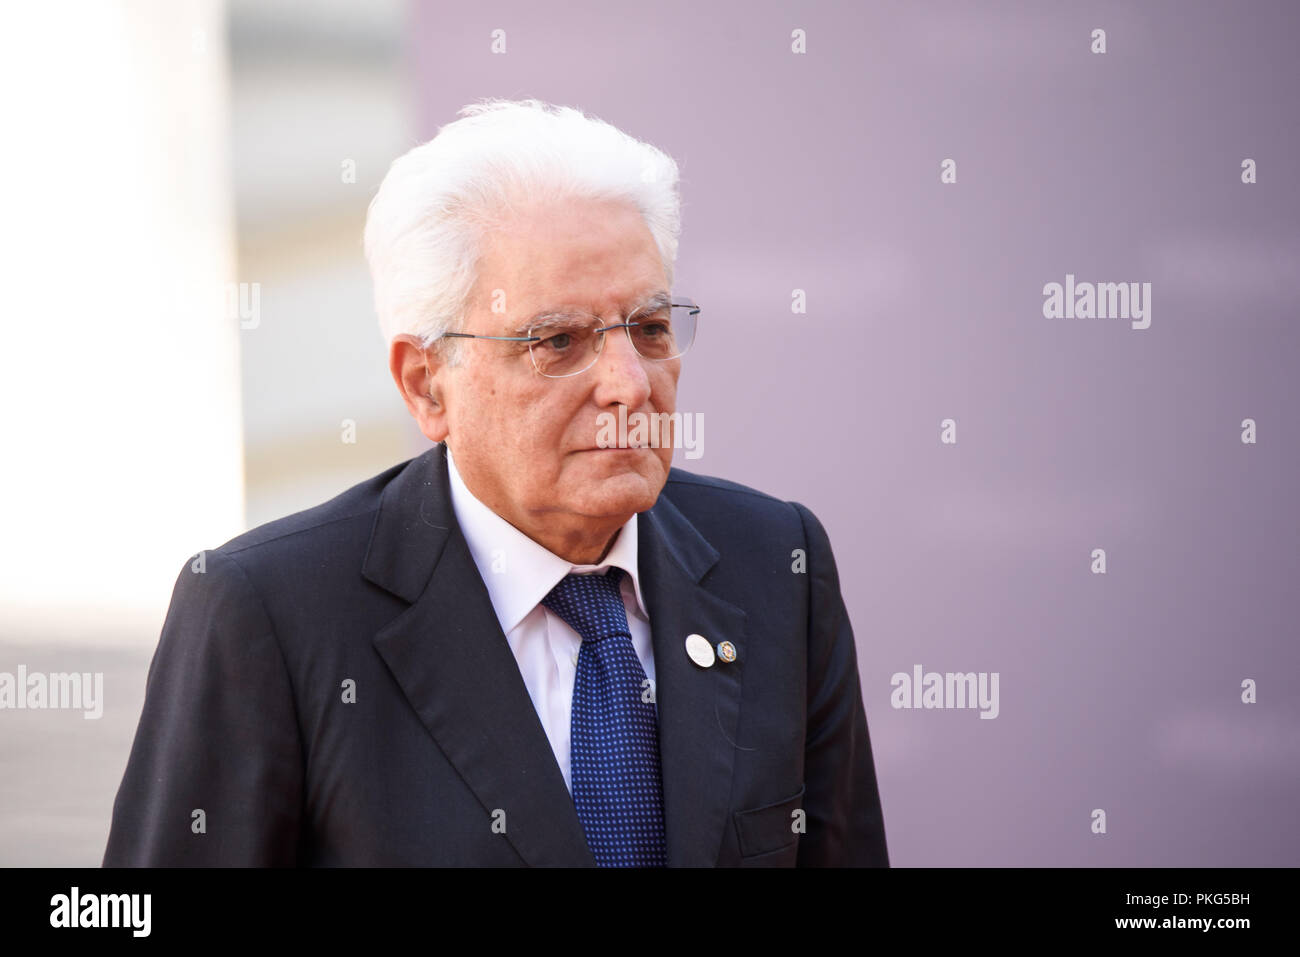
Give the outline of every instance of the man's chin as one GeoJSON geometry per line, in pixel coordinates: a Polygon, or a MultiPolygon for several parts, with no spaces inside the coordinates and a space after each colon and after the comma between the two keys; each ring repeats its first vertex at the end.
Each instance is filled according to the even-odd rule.
{"type": "Polygon", "coordinates": [[[608,456],[585,470],[581,490],[574,490],[586,507],[581,510],[587,514],[607,516],[640,512],[652,507],[666,482],[667,472],[661,461],[649,450],[601,450],[590,457],[608,456]]]}

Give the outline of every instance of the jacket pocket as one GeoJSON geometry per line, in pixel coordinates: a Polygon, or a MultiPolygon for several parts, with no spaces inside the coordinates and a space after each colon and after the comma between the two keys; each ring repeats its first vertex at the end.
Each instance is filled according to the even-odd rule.
{"type": "Polygon", "coordinates": [[[796,843],[798,836],[793,827],[795,820],[793,812],[800,808],[806,787],[802,784],[797,793],[783,800],[757,808],[734,812],[733,817],[741,856],[746,858],[778,851],[796,843]]]}

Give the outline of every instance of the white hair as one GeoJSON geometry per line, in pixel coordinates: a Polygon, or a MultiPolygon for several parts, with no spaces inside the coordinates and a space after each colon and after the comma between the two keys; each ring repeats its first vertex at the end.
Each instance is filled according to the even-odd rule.
{"type": "MultiPolygon", "coordinates": [[[[518,101],[490,99],[461,108],[458,119],[440,128],[436,137],[395,159],[369,206],[364,234],[364,247],[373,280],[376,313],[386,342],[405,332],[430,343],[444,332],[462,330],[475,284],[485,235],[505,224],[519,204],[580,199],[624,201],[637,207],[658,246],[670,289],[680,233],[679,173],[676,162],[664,152],[574,108],[553,106],[534,99],[518,101]]],[[[453,348],[446,356],[454,365],[461,350],[453,348]]]]}

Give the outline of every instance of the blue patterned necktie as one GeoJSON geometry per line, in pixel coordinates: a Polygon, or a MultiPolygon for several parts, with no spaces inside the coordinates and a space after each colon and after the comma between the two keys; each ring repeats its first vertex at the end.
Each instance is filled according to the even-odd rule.
{"type": "Polygon", "coordinates": [[[541,602],[582,636],[572,701],[571,736],[571,784],[573,800],[590,849],[598,866],[644,867],[666,865],[666,846],[655,704],[644,701],[647,677],[635,652],[620,591],[623,570],[612,566],[606,574],[568,574],[541,602]]]}

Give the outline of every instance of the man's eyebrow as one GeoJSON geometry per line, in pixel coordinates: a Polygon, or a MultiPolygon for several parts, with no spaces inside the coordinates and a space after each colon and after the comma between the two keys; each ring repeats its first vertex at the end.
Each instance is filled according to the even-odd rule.
{"type": "MultiPolygon", "coordinates": [[[[552,320],[570,318],[576,315],[586,316],[591,314],[577,308],[551,307],[538,312],[511,331],[512,335],[525,336],[530,328],[552,320]]],[[[664,290],[658,290],[645,296],[631,309],[624,312],[627,321],[638,315],[653,312],[670,307],[672,300],[671,294],[664,290]]]]}

